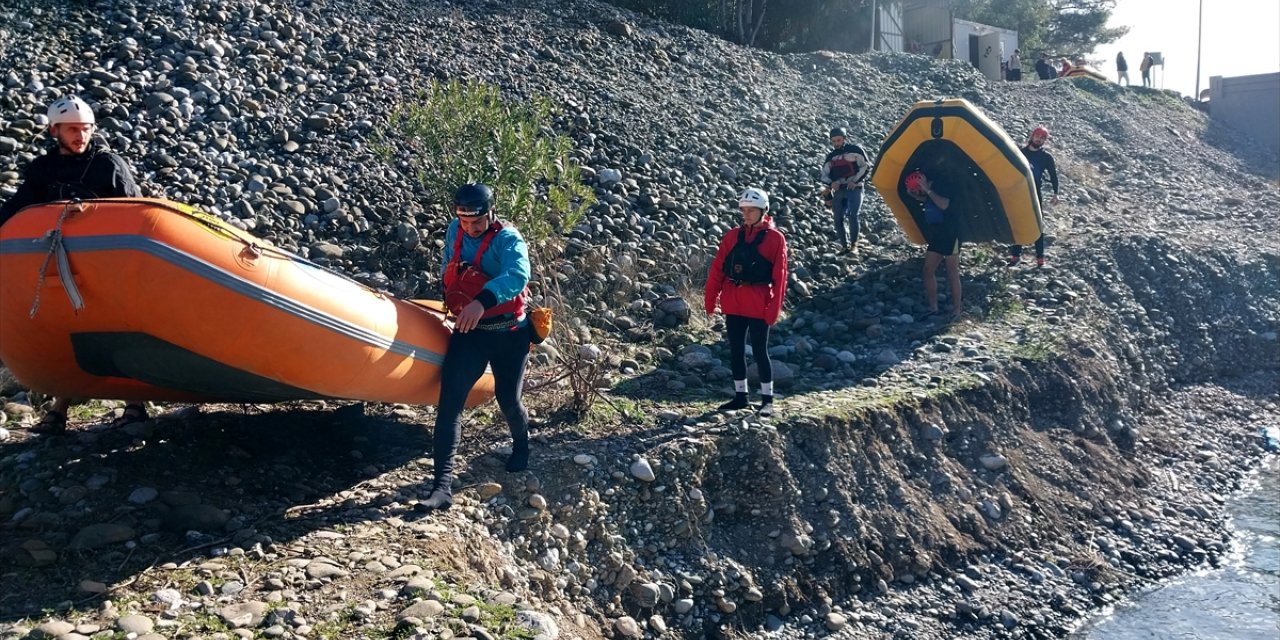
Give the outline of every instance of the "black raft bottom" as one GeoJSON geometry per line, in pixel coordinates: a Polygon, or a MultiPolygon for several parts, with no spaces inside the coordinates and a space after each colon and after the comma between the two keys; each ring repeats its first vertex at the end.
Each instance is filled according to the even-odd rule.
{"type": "MultiPolygon", "coordinates": [[[[931,181],[943,183],[952,200],[946,214],[951,215],[959,214],[958,231],[961,242],[979,242],[994,241],[1010,244],[1014,242],[1011,228],[998,192],[988,177],[960,147],[948,140],[937,139],[922,142],[908,160],[903,177],[918,169],[924,172],[931,181]]],[[[900,199],[909,207],[918,228],[925,229],[922,204],[907,193],[901,181],[898,187],[900,199]]]]}
{"type": "Polygon", "coordinates": [[[204,396],[230,402],[274,402],[291,400],[324,399],[329,397],[250,373],[183,348],[145,333],[135,332],[89,332],[71,334],[71,341],[77,364],[83,371],[96,376],[130,378],[157,387],[204,396]]]}

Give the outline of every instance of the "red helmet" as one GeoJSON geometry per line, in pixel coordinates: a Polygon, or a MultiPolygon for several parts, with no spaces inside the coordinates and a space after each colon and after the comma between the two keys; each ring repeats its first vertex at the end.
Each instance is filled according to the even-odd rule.
{"type": "Polygon", "coordinates": [[[916,170],[906,176],[904,183],[905,188],[910,192],[914,192],[918,193],[921,189],[922,180],[924,179],[924,175],[921,171],[916,170]]]}
{"type": "Polygon", "coordinates": [[[1043,125],[1038,125],[1033,128],[1030,134],[1030,138],[1033,140],[1039,138],[1043,141],[1047,141],[1049,137],[1049,130],[1043,125]]]}

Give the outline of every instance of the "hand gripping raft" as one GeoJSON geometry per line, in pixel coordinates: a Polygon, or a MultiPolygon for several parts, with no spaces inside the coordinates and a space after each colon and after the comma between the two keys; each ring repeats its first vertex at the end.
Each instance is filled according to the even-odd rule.
{"type": "MultiPolygon", "coordinates": [[[[25,386],[51,395],[146,400],[261,402],[324,398],[427,404],[438,402],[440,370],[451,332],[442,315],[417,301],[399,300],[274,246],[190,206],[164,200],[123,198],[85,201],[72,209],[64,201],[24,208],[0,229],[0,359],[25,386]],[[46,266],[52,240],[60,239],[62,257],[46,266]],[[69,292],[73,285],[83,297],[78,311],[69,292]],[[39,307],[30,313],[39,291],[39,307]]],[[[468,404],[482,403],[493,396],[492,376],[485,374],[468,397],[468,404]]]]}

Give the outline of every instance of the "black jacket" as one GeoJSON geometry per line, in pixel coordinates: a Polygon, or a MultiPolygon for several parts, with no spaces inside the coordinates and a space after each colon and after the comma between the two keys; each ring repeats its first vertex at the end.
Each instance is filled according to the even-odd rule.
{"type": "Polygon", "coordinates": [[[21,209],[31,205],[75,198],[140,197],[141,193],[134,179],[131,169],[119,155],[109,151],[104,143],[94,140],[84,154],[64,155],[56,148],[33,160],[26,170],[24,180],[17,192],[0,207],[0,224],[4,223],[21,209]]]}
{"type": "Polygon", "coordinates": [[[1059,195],[1059,181],[1055,161],[1052,155],[1042,148],[1032,150],[1029,145],[1024,145],[1021,150],[1031,167],[1038,195],[1043,193],[1043,173],[1048,172],[1055,196],[1059,195]]]}
{"type": "Polygon", "coordinates": [[[1035,69],[1038,75],[1041,80],[1048,80],[1053,78],[1054,74],[1050,65],[1045,59],[1041,58],[1036,61],[1035,65],[1035,69]]]}

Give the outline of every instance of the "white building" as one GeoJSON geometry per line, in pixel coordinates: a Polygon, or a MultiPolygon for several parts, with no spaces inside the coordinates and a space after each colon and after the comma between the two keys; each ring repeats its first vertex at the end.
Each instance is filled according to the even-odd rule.
{"type": "MultiPolygon", "coordinates": [[[[1018,46],[1018,31],[958,19],[953,16],[948,0],[883,0],[876,6],[875,49],[914,53],[967,60],[992,80],[1003,79],[1002,64],[1018,46]]],[[[1031,58],[1024,52],[1024,73],[1029,71],[1031,58]]]]}

